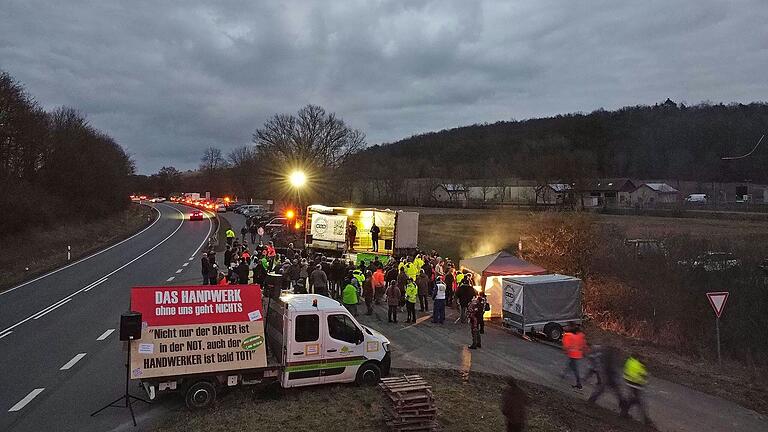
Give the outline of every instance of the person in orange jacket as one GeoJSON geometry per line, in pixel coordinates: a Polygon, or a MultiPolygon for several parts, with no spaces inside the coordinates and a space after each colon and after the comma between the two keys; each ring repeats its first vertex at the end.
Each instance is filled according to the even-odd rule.
{"type": "Polygon", "coordinates": [[[573,373],[576,379],[576,383],[573,387],[580,390],[582,389],[579,367],[579,363],[583,359],[586,348],[586,342],[584,333],[581,330],[579,324],[572,326],[572,331],[567,331],[563,334],[562,343],[563,348],[568,358],[566,368],[561,375],[564,378],[566,370],[570,369],[573,373]]]}

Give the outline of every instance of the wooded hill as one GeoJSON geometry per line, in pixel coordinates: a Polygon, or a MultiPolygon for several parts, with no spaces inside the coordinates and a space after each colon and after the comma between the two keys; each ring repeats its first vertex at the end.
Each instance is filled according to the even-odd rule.
{"type": "Polygon", "coordinates": [[[614,111],[598,110],[588,114],[577,113],[520,121],[502,121],[491,124],[478,124],[414,136],[389,144],[373,146],[353,157],[356,170],[369,178],[416,177],[435,177],[448,179],[517,177],[525,179],[558,180],[571,180],[595,177],[661,178],[700,181],[768,181],[768,136],[753,155],[737,161],[722,161],[720,157],[745,154],[753,148],[762,134],[768,134],[768,103],[717,105],[706,103],[688,107],[668,100],[657,105],[627,107],[614,111]]]}

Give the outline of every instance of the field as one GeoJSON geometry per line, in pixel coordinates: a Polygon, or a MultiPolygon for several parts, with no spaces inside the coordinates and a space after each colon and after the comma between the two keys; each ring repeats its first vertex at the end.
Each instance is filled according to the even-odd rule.
{"type": "Polygon", "coordinates": [[[85,222],[66,222],[51,229],[39,230],[32,228],[23,234],[11,236],[0,239],[3,246],[0,250],[0,291],[23,281],[67,263],[67,245],[72,245],[71,262],[81,258],[131,235],[149,224],[156,213],[146,206],[131,204],[128,210],[121,214],[97,221],[85,222]]]}
{"type": "MultiPolygon", "coordinates": [[[[155,430],[160,432],[253,430],[278,431],[377,431],[388,430],[382,414],[383,392],[377,387],[359,387],[352,385],[332,385],[286,390],[272,387],[258,392],[240,389],[225,394],[212,410],[190,414],[184,407],[169,416],[155,430]]],[[[498,431],[506,429],[500,406],[501,394],[506,385],[505,377],[476,373],[463,377],[459,371],[439,370],[393,370],[392,376],[416,373],[422,375],[432,386],[438,412],[438,420],[444,431],[498,431]]],[[[651,430],[636,422],[622,419],[615,413],[538,385],[520,381],[519,385],[529,398],[527,431],[539,432],[572,431],[610,431],[621,432],[651,430]]]]}
{"type": "MultiPolygon", "coordinates": [[[[442,256],[450,257],[454,260],[516,247],[520,238],[532,224],[536,223],[540,213],[500,209],[479,210],[469,209],[415,208],[420,214],[419,245],[424,250],[436,249],[442,256]]],[[[610,215],[594,214],[597,223],[607,228],[617,228],[626,232],[627,238],[662,238],[674,235],[686,234],[692,237],[705,237],[711,239],[733,240],[739,238],[768,239],[768,223],[756,221],[747,221],[711,219],[610,215]]]]}

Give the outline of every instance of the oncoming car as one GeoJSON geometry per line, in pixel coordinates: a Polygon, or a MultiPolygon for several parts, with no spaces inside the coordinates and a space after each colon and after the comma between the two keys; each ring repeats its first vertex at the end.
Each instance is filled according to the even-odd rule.
{"type": "Polygon", "coordinates": [[[202,211],[198,210],[193,210],[190,214],[189,219],[190,221],[195,220],[203,220],[204,218],[202,211]]]}

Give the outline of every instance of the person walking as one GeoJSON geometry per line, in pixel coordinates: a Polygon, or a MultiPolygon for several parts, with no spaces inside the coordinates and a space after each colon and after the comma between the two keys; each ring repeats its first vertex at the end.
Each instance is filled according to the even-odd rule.
{"type": "Polygon", "coordinates": [[[372,243],[372,251],[374,252],[378,252],[378,241],[380,230],[380,228],[376,225],[374,220],[371,227],[370,231],[372,243]]]}
{"type": "Polygon", "coordinates": [[[328,296],[328,276],[322,268],[321,264],[317,264],[315,268],[312,272],[309,277],[310,282],[310,286],[315,294],[323,295],[324,296],[328,296]]]}
{"type": "Polygon", "coordinates": [[[460,319],[459,317],[461,323],[466,323],[468,318],[467,311],[468,306],[475,296],[475,291],[473,287],[469,285],[468,281],[462,281],[464,282],[460,285],[456,294],[460,309],[460,319]]]}
{"type": "Polygon", "coordinates": [[[431,282],[425,271],[422,269],[417,277],[416,281],[416,285],[418,289],[418,294],[421,312],[429,312],[429,307],[428,300],[430,293],[430,288],[431,282]]]}
{"type": "Polygon", "coordinates": [[[481,304],[480,296],[479,294],[473,298],[467,308],[467,312],[470,323],[470,327],[472,339],[472,345],[469,346],[469,349],[481,349],[480,323],[482,320],[483,310],[481,304]]]}
{"type": "Polygon", "coordinates": [[[202,284],[205,285],[209,285],[210,279],[209,280],[210,268],[210,262],[208,258],[207,253],[204,252],[201,257],[201,272],[203,281],[202,284]]]}
{"type": "Polygon", "coordinates": [[[392,322],[397,323],[397,316],[400,299],[401,294],[397,284],[395,281],[391,281],[386,291],[386,295],[388,308],[388,322],[392,322]]]}
{"type": "MultiPolygon", "coordinates": [[[[581,391],[582,387],[579,366],[580,361],[583,359],[586,346],[586,343],[584,333],[582,333],[579,325],[574,325],[571,332],[566,331],[563,336],[562,343],[563,348],[568,358],[566,369],[570,369],[573,373],[577,382],[573,387],[581,391]]],[[[565,369],[563,375],[565,374],[565,369]]]]}
{"type": "Polygon", "coordinates": [[[258,228],[255,223],[253,223],[248,227],[248,231],[250,234],[251,243],[256,245],[256,239],[257,233],[258,228]]]}
{"type": "Polygon", "coordinates": [[[502,397],[501,410],[506,420],[506,432],[524,432],[526,423],[526,407],[528,403],[528,397],[517,384],[514,378],[509,377],[507,381],[507,386],[502,393],[502,397]]]}
{"type": "Polygon", "coordinates": [[[243,226],[240,231],[242,240],[245,244],[246,240],[246,237],[248,233],[248,228],[247,226],[243,226]]]}
{"type": "Polygon", "coordinates": [[[418,294],[418,289],[416,285],[413,281],[409,279],[406,286],[405,293],[405,298],[407,314],[407,318],[406,322],[416,323],[416,316],[415,305],[417,300],[418,294]]]}
{"type": "Polygon", "coordinates": [[[626,361],[624,365],[624,378],[625,382],[629,388],[630,394],[624,401],[621,407],[621,416],[628,418],[630,409],[635,405],[637,405],[644,423],[650,426],[651,422],[647,410],[644,399],[643,391],[647,382],[647,371],[645,365],[636,358],[636,354],[633,353],[626,361]]]}
{"type": "Polygon", "coordinates": [[[363,296],[366,306],[366,315],[372,315],[373,313],[374,289],[371,271],[368,271],[365,279],[363,282],[363,296]]]}
{"type": "Polygon", "coordinates": [[[236,236],[235,232],[230,228],[225,232],[226,242],[228,245],[232,246],[235,238],[236,236]]]}
{"type": "Polygon", "coordinates": [[[238,284],[247,284],[250,272],[250,268],[247,259],[241,259],[237,267],[236,271],[238,278],[238,284]]]}
{"type": "Polygon", "coordinates": [[[356,317],[358,314],[357,309],[358,297],[357,292],[357,288],[351,283],[351,278],[343,290],[342,297],[342,302],[352,315],[356,317]]]}
{"type": "Polygon", "coordinates": [[[434,323],[443,324],[445,319],[446,293],[446,286],[442,279],[438,279],[435,285],[434,294],[433,316],[432,321],[434,323]]]}
{"type": "Polygon", "coordinates": [[[607,346],[594,346],[590,351],[588,356],[591,363],[591,369],[589,374],[585,378],[585,382],[593,372],[597,377],[596,387],[588,400],[591,403],[596,403],[598,399],[604,392],[607,387],[610,391],[616,395],[620,410],[624,404],[624,399],[620,389],[619,383],[617,363],[618,355],[615,348],[607,346]]]}

